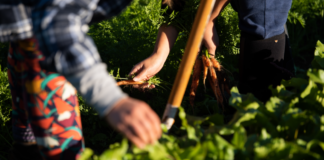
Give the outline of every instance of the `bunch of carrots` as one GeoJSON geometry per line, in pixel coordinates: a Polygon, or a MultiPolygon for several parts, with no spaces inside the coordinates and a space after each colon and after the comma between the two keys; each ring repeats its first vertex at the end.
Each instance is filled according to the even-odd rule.
{"type": "Polygon", "coordinates": [[[208,52],[206,52],[206,54],[201,56],[197,58],[194,66],[192,80],[190,92],[190,102],[191,106],[194,106],[194,101],[196,94],[197,89],[199,84],[199,79],[202,72],[203,74],[203,83],[206,93],[206,87],[205,82],[207,78],[209,82],[215,96],[219,104],[221,104],[221,105],[224,110],[224,101],[225,93],[226,91],[229,95],[230,94],[228,78],[224,68],[223,67],[215,58],[210,58],[208,52]]]}
{"type": "Polygon", "coordinates": [[[125,85],[126,86],[131,86],[135,88],[144,90],[145,89],[152,89],[156,87],[154,86],[158,86],[162,88],[163,89],[165,89],[166,86],[169,85],[169,84],[163,81],[159,78],[154,76],[148,80],[137,81],[133,81],[133,77],[135,77],[135,75],[130,76],[132,77],[124,78],[117,78],[120,79],[125,79],[127,80],[118,81],[117,84],[119,86],[125,85]],[[163,86],[160,85],[165,85],[163,86]]]}

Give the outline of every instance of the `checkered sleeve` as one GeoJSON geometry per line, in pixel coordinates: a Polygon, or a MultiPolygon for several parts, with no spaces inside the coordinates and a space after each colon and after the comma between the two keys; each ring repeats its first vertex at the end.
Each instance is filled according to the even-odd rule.
{"type": "Polygon", "coordinates": [[[100,0],[102,1],[94,0],[59,0],[55,1],[49,0],[40,0],[41,2],[33,9],[32,17],[35,36],[39,41],[41,49],[47,60],[43,65],[46,68],[50,70],[56,71],[64,75],[68,75],[72,73],[79,72],[88,69],[95,64],[99,63],[101,60],[95,45],[90,37],[86,35],[88,28],[88,24],[92,18],[94,13],[98,15],[99,12],[102,17],[108,18],[117,14],[130,3],[130,0],[100,0]]]}
{"type": "Polygon", "coordinates": [[[111,18],[109,17],[115,16],[121,12],[125,7],[126,6],[130,4],[131,0],[100,0],[97,7],[94,12],[96,16],[94,18],[100,17],[111,18]],[[102,16],[97,16],[99,15],[101,15],[102,16]]]}
{"type": "Polygon", "coordinates": [[[45,0],[41,0],[40,4],[44,4],[35,7],[32,13],[33,29],[35,36],[38,40],[40,48],[47,60],[41,65],[45,68],[49,70],[55,71],[64,75],[69,75],[76,72],[80,72],[88,69],[92,66],[101,61],[97,50],[91,38],[86,35],[88,28],[88,22],[91,20],[93,11],[96,7],[98,1],[74,0],[76,1],[66,0],[55,1],[45,0]]]}
{"type": "Polygon", "coordinates": [[[30,12],[31,8],[25,6],[21,3],[13,3],[9,5],[8,3],[1,2],[0,5],[0,42],[14,41],[29,38],[33,36],[32,29],[32,23],[30,17],[30,12]]]}

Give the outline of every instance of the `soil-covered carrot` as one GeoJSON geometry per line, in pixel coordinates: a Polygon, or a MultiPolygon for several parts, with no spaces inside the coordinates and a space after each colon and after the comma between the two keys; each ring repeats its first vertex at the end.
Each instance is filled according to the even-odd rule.
{"type": "Polygon", "coordinates": [[[217,71],[221,71],[222,66],[221,65],[215,58],[210,58],[210,60],[213,66],[216,70],[217,71]]]}
{"type": "MultiPolygon", "coordinates": [[[[213,88],[215,85],[211,77],[209,76],[208,75],[208,80],[210,84],[211,87],[213,88]]],[[[216,90],[212,89],[214,94],[217,100],[218,98],[219,100],[216,90]]]]}
{"type": "Polygon", "coordinates": [[[208,69],[211,65],[211,63],[209,59],[204,55],[202,55],[202,61],[204,66],[203,69],[203,83],[205,91],[206,93],[206,89],[205,82],[207,76],[208,70],[208,69]]]}
{"type": "Polygon", "coordinates": [[[139,81],[127,80],[123,80],[125,81],[121,81],[117,82],[118,87],[119,86],[124,85],[138,85],[146,83],[145,81],[139,81]]]}
{"type": "Polygon", "coordinates": [[[194,106],[194,102],[195,96],[196,91],[199,84],[199,78],[201,73],[202,67],[202,63],[201,59],[197,59],[194,66],[192,80],[190,92],[190,102],[191,106],[194,106]]]}
{"type": "Polygon", "coordinates": [[[223,103],[223,99],[222,92],[221,92],[219,84],[215,70],[211,65],[209,69],[210,76],[214,84],[214,86],[212,86],[212,89],[216,91],[213,92],[216,92],[216,98],[218,102],[222,105],[222,106],[224,110],[223,103]]]}

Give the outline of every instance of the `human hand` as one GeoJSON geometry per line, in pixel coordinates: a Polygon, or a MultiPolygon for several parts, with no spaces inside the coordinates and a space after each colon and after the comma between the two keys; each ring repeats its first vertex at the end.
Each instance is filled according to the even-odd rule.
{"type": "Polygon", "coordinates": [[[216,49],[219,44],[219,38],[215,26],[214,28],[214,23],[215,22],[211,21],[207,24],[206,29],[203,38],[203,43],[206,48],[207,48],[208,52],[210,55],[210,57],[214,58],[216,51],[216,49]]]}
{"type": "Polygon", "coordinates": [[[152,55],[134,66],[129,74],[130,75],[136,74],[136,76],[132,79],[135,81],[147,80],[149,79],[159,72],[162,68],[164,64],[167,57],[161,56],[160,56],[157,54],[152,54],[152,55]]]}
{"type": "Polygon", "coordinates": [[[160,137],[162,133],[160,125],[161,123],[159,118],[155,112],[144,102],[128,97],[128,98],[123,99],[116,103],[113,107],[111,111],[107,114],[106,119],[111,126],[120,132],[124,135],[133,143],[139,148],[143,148],[147,144],[152,144],[160,137]]]}

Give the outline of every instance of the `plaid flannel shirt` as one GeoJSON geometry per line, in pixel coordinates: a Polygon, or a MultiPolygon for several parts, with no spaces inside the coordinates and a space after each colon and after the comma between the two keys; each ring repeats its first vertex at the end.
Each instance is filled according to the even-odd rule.
{"type": "Polygon", "coordinates": [[[50,71],[54,71],[65,75],[69,75],[84,71],[101,62],[99,54],[91,38],[86,35],[88,28],[88,24],[91,20],[95,21],[99,21],[116,15],[129,4],[131,0],[47,0],[0,0],[0,42],[11,41],[15,41],[30,38],[35,36],[40,44],[40,48],[47,59],[40,65],[50,71]]]}

